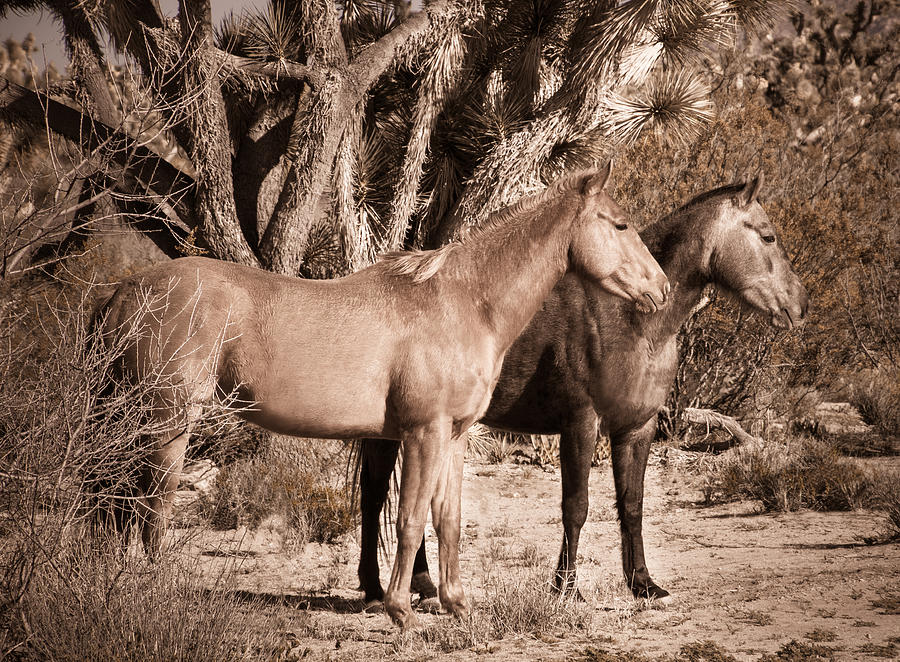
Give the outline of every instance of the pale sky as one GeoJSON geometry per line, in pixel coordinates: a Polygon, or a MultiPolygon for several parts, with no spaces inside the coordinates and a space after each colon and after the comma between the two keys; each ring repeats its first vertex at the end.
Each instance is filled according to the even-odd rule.
{"type": "MultiPolygon", "coordinates": [[[[52,61],[62,73],[68,62],[61,35],[61,28],[54,22],[48,11],[21,13],[10,12],[6,18],[0,19],[0,42],[4,42],[10,37],[22,41],[30,31],[35,35],[38,50],[34,57],[39,68],[43,68],[44,63],[52,61]]],[[[212,0],[213,21],[217,22],[230,12],[239,13],[242,9],[257,6],[265,6],[268,0],[212,0]]],[[[160,5],[165,13],[174,17],[177,12],[178,0],[160,0],[160,5]]]]}

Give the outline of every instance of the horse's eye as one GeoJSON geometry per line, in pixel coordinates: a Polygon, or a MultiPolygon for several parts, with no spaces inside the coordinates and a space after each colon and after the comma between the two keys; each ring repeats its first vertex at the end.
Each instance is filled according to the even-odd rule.
{"type": "Polygon", "coordinates": [[[770,244],[775,242],[776,240],[775,236],[773,235],[764,235],[761,237],[763,241],[770,244]]]}
{"type": "Polygon", "coordinates": [[[626,223],[617,223],[616,222],[615,227],[618,231],[624,231],[628,229],[628,224],[626,223]]]}

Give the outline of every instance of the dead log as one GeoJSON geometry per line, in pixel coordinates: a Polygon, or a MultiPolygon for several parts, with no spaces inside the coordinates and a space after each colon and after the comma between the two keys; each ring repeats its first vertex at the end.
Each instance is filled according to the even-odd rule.
{"type": "Polygon", "coordinates": [[[761,442],[761,439],[746,432],[734,418],[714,411],[709,409],[691,408],[685,408],[681,417],[686,423],[704,425],[709,429],[711,428],[722,429],[728,433],[739,442],[743,444],[750,442],[761,442]]]}

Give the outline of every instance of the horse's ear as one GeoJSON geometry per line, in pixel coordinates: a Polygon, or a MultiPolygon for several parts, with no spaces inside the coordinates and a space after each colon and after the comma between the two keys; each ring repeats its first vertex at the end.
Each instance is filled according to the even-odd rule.
{"type": "Polygon", "coordinates": [[[587,196],[593,196],[598,194],[604,189],[608,182],[611,171],[611,160],[598,170],[598,171],[586,178],[584,183],[583,194],[587,196]]]}
{"type": "Polygon", "coordinates": [[[739,195],[739,201],[741,206],[746,206],[756,201],[763,184],[764,178],[763,172],[761,170],[758,175],[752,180],[745,184],[739,195]]]}

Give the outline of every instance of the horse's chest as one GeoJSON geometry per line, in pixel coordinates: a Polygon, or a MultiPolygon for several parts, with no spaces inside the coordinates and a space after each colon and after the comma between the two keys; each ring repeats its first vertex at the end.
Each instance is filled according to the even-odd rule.
{"type": "Polygon", "coordinates": [[[604,355],[595,370],[593,384],[595,407],[599,414],[611,422],[622,425],[631,424],[642,424],[657,413],[665,403],[677,363],[675,343],[667,343],[658,347],[652,345],[645,340],[640,340],[629,347],[621,347],[604,355]]]}

